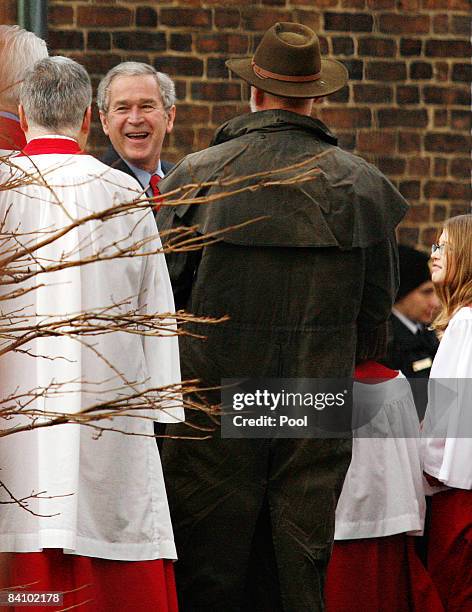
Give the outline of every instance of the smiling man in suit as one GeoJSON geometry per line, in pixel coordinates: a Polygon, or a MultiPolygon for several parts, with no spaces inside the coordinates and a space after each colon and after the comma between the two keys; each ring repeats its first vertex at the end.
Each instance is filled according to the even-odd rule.
{"type": "Polygon", "coordinates": [[[156,70],[150,65],[137,62],[123,62],[111,69],[100,82],[97,95],[97,102],[103,129],[112,143],[101,161],[135,177],[150,197],[158,195],[157,183],[170,169],[173,165],[160,159],[164,139],[173,129],[176,111],[175,102],[175,86],[169,76],[156,70]]]}

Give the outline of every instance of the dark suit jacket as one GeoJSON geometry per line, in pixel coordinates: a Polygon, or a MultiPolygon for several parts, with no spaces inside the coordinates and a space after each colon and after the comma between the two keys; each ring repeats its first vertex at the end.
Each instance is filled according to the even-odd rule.
{"type": "MultiPolygon", "coordinates": [[[[101,159],[102,162],[127,174],[131,176],[137,180],[137,178],[130,168],[123,160],[118,154],[111,144],[110,144],[107,150],[101,159]]],[[[166,174],[170,171],[174,164],[165,161],[161,159],[161,165],[163,173],[166,174]]]]}
{"type": "Polygon", "coordinates": [[[427,382],[431,369],[431,365],[439,345],[435,332],[426,329],[422,332],[413,333],[392,313],[389,322],[389,338],[386,356],[381,362],[392,369],[399,370],[409,379],[412,389],[418,413],[420,419],[423,418],[427,403],[427,382]]]}

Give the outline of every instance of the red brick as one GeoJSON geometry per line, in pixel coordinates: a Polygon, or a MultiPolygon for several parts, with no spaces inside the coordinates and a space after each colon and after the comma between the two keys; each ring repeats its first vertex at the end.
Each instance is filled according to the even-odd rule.
{"type": "Polygon", "coordinates": [[[206,76],[209,78],[221,78],[228,79],[229,71],[225,64],[225,57],[208,57],[206,63],[207,66],[206,71],[206,76]]]}
{"type": "Polygon", "coordinates": [[[139,27],[156,27],[158,22],[157,18],[157,14],[156,10],[150,7],[138,7],[136,10],[136,25],[139,27]]]}
{"type": "Polygon", "coordinates": [[[454,216],[466,214],[470,214],[471,210],[470,207],[470,203],[461,203],[463,204],[455,203],[451,203],[450,208],[450,217],[454,217],[454,216]]]}
{"type": "Polygon", "coordinates": [[[422,6],[427,9],[432,11],[445,9],[466,11],[470,11],[470,5],[469,0],[422,0],[422,6]]]}
{"type": "Polygon", "coordinates": [[[82,50],[84,47],[84,38],[83,33],[76,30],[66,30],[62,31],[54,30],[50,30],[48,36],[48,41],[49,47],[55,51],[60,49],[77,50],[82,50]]]}
{"type": "Polygon", "coordinates": [[[277,6],[284,5],[286,4],[286,0],[261,0],[262,4],[265,5],[273,5],[277,6]]]}
{"type": "Polygon", "coordinates": [[[397,86],[396,93],[396,100],[399,105],[406,104],[415,104],[419,103],[420,97],[419,92],[419,88],[415,86],[411,86],[397,86]]]}
{"type": "Polygon", "coordinates": [[[321,28],[321,17],[320,13],[309,10],[298,9],[292,12],[292,18],[291,18],[294,22],[301,23],[311,28],[316,32],[320,32],[321,28]]]}
{"type": "Polygon", "coordinates": [[[215,9],[215,16],[214,14],[215,25],[220,28],[235,28],[239,27],[240,23],[240,13],[238,10],[224,9],[215,9]]]}
{"type": "Polygon", "coordinates": [[[472,65],[469,63],[458,63],[453,65],[452,78],[453,81],[463,81],[469,84],[472,79],[472,65]]]}
{"type": "Polygon", "coordinates": [[[440,82],[449,80],[449,66],[447,62],[443,61],[444,62],[434,62],[434,74],[435,80],[440,82]]]}
{"type": "Polygon", "coordinates": [[[425,185],[424,189],[426,198],[436,199],[457,200],[469,200],[472,195],[470,185],[463,183],[448,181],[428,181],[425,185]]]}
{"type": "Polygon", "coordinates": [[[472,163],[471,158],[465,157],[463,158],[456,158],[451,160],[450,167],[450,171],[452,176],[457,177],[469,177],[470,175],[472,163]]]}
{"type": "Polygon", "coordinates": [[[53,5],[48,5],[48,22],[50,28],[56,26],[60,25],[73,24],[74,16],[74,12],[73,7],[65,5],[59,4],[53,5]]]}
{"type": "MultiPolygon", "coordinates": [[[[316,8],[319,9],[334,7],[338,4],[338,0],[316,0],[316,8]]],[[[313,0],[290,0],[290,4],[295,6],[300,5],[313,7],[314,5],[313,0]]]]}
{"type": "Polygon", "coordinates": [[[412,176],[424,177],[429,175],[430,169],[430,159],[426,158],[415,157],[408,160],[407,175],[412,176]]]}
{"type": "Polygon", "coordinates": [[[347,85],[342,88],[336,92],[329,96],[329,100],[330,104],[339,103],[347,103],[349,100],[349,86],[347,85]]]}
{"type": "Polygon", "coordinates": [[[109,32],[95,31],[88,31],[87,36],[87,50],[111,50],[111,36],[109,32]]]}
{"type": "Polygon", "coordinates": [[[418,244],[419,236],[419,229],[410,227],[400,227],[398,231],[398,237],[399,243],[407,245],[415,246],[418,244]]]}
{"type": "Polygon", "coordinates": [[[183,52],[188,52],[192,50],[192,35],[188,34],[172,33],[170,36],[170,50],[178,51],[183,52]]]}
{"type": "Polygon", "coordinates": [[[197,130],[196,131],[195,150],[199,150],[204,149],[208,147],[214,135],[214,130],[210,128],[202,128],[197,130]]]}
{"type": "Polygon", "coordinates": [[[426,15],[415,15],[395,14],[384,14],[380,16],[379,31],[391,34],[425,34],[429,32],[430,28],[430,18],[426,15]]]}
{"type": "Polygon", "coordinates": [[[406,39],[402,38],[400,44],[400,54],[403,56],[417,56],[421,55],[422,49],[422,41],[418,39],[406,39]]]}
{"type": "Polygon", "coordinates": [[[369,127],[371,124],[371,113],[370,109],[362,108],[345,108],[341,109],[331,108],[323,108],[321,111],[322,120],[327,123],[330,127],[344,129],[353,127],[354,128],[369,127]]]}
{"type": "Polygon", "coordinates": [[[410,223],[416,223],[414,224],[429,222],[430,218],[430,206],[426,204],[420,205],[412,205],[408,210],[404,218],[403,222],[410,223]]]}
{"type": "Polygon", "coordinates": [[[401,109],[391,108],[389,109],[378,109],[377,114],[379,127],[406,127],[423,128],[428,125],[428,118],[427,111],[423,109],[401,109]]]}
{"type": "Polygon", "coordinates": [[[175,145],[179,150],[185,149],[192,150],[194,141],[195,134],[193,129],[189,128],[184,128],[178,125],[178,121],[172,132],[169,139],[171,145],[175,145]]]}
{"type": "Polygon", "coordinates": [[[442,222],[446,220],[447,216],[447,210],[446,206],[442,206],[438,204],[436,204],[433,208],[433,222],[442,222]]]}
{"type": "Polygon", "coordinates": [[[396,151],[396,136],[394,132],[378,131],[361,131],[358,133],[357,144],[358,151],[382,154],[386,151],[396,151]]]}
{"type": "Polygon", "coordinates": [[[141,31],[133,30],[134,31],[122,32],[113,32],[112,36],[114,46],[119,49],[138,51],[162,51],[166,50],[166,41],[164,32],[141,31]]]}
{"type": "Polygon", "coordinates": [[[69,56],[84,66],[90,74],[104,75],[109,70],[121,61],[121,56],[114,54],[90,54],[70,53],[69,56]]]}
{"type": "Polygon", "coordinates": [[[368,56],[376,56],[384,58],[392,57],[396,55],[397,47],[397,42],[391,39],[379,38],[360,38],[358,41],[358,54],[368,56]]]}
{"type": "Polygon", "coordinates": [[[448,161],[446,158],[435,158],[434,161],[434,168],[433,175],[434,177],[445,176],[447,175],[447,171],[448,161]]]}
{"type": "Polygon", "coordinates": [[[366,0],[341,0],[341,6],[344,8],[364,9],[366,2],[366,0]]]}
{"type": "Polygon", "coordinates": [[[419,180],[407,180],[405,181],[400,181],[399,188],[400,193],[408,200],[418,200],[420,197],[420,189],[421,185],[419,180]]]}
{"type": "Polygon", "coordinates": [[[396,0],[367,0],[367,6],[371,8],[376,10],[381,9],[395,8],[396,2],[396,0]]]}
{"type": "Polygon", "coordinates": [[[211,33],[198,35],[196,42],[197,51],[201,53],[219,53],[242,54],[248,53],[249,37],[245,35],[230,33],[211,33]]]}
{"type": "Polygon", "coordinates": [[[391,102],[393,98],[393,91],[392,87],[384,85],[355,84],[353,87],[354,95],[354,102],[377,103],[384,103],[391,102]]]}
{"type": "Polygon", "coordinates": [[[469,138],[463,135],[437,132],[431,132],[425,135],[425,147],[426,151],[445,153],[470,153],[471,142],[469,138]]]}
{"type": "Polygon", "coordinates": [[[17,22],[17,0],[3,0],[0,4],[0,23],[5,25],[14,24],[17,22]]]}
{"type": "Polygon", "coordinates": [[[269,9],[258,7],[253,7],[242,10],[242,29],[251,31],[256,30],[264,31],[270,27],[275,23],[279,21],[291,21],[291,15],[289,11],[285,11],[273,9],[269,9]]]}
{"type": "Polygon", "coordinates": [[[421,2],[421,0],[398,0],[397,6],[399,11],[416,11],[420,8],[421,2]]]}
{"type": "Polygon", "coordinates": [[[447,110],[439,109],[435,109],[434,112],[434,127],[443,127],[447,125],[448,115],[447,110]]]}
{"type": "Polygon", "coordinates": [[[441,233],[441,228],[432,226],[421,229],[420,233],[420,237],[421,243],[431,248],[431,243],[437,242],[439,234],[441,233]]]}
{"type": "Polygon", "coordinates": [[[119,27],[130,26],[132,21],[132,14],[130,10],[121,7],[107,6],[77,6],[77,25],[84,27],[119,27]]]}
{"type": "Polygon", "coordinates": [[[210,115],[210,110],[207,105],[179,104],[177,110],[177,119],[180,124],[195,124],[202,123],[206,124],[209,123],[210,115]]]}
{"type": "Polygon", "coordinates": [[[213,124],[219,125],[242,113],[241,107],[235,104],[231,105],[214,105],[212,109],[212,114],[211,119],[213,124]]]}
{"type": "Polygon", "coordinates": [[[462,40],[437,40],[435,39],[426,41],[425,55],[432,57],[443,57],[447,58],[452,57],[470,57],[472,50],[470,41],[462,40]]]}
{"type": "Polygon", "coordinates": [[[212,15],[211,10],[194,8],[162,8],[160,14],[160,21],[161,25],[166,25],[172,27],[193,27],[210,28],[212,15]]]}
{"type": "Polygon", "coordinates": [[[190,56],[166,56],[160,55],[155,61],[155,67],[159,70],[173,76],[203,76],[203,60],[190,56]]]}
{"type": "Polygon", "coordinates": [[[360,60],[351,60],[343,59],[342,63],[348,70],[350,80],[362,80],[363,78],[364,62],[360,60]]]}
{"type": "Polygon", "coordinates": [[[376,162],[378,169],[389,176],[398,175],[403,175],[405,171],[406,166],[406,162],[404,158],[379,158],[376,162]]]}
{"type": "Polygon", "coordinates": [[[458,35],[462,35],[466,37],[470,37],[471,33],[471,24],[469,19],[465,19],[463,15],[452,15],[451,18],[450,29],[450,33],[458,35]]]}
{"type": "Polygon", "coordinates": [[[417,152],[421,151],[421,137],[419,133],[415,132],[409,132],[401,130],[398,135],[399,135],[399,151],[405,153],[417,152]]]}
{"type": "Polygon", "coordinates": [[[367,62],[366,71],[366,76],[368,80],[390,81],[401,81],[406,79],[407,75],[406,68],[406,64],[402,62],[389,62],[373,61],[371,62],[367,62]]]}
{"type": "Polygon", "coordinates": [[[469,88],[453,87],[449,86],[443,87],[425,86],[423,90],[423,96],[424,102],[428,104],[447,105],[470,105],[470,92],[469,88]]]}
{"type": "Polygon", "coordinates": [[[332,43],[333,53],[336,55],[352,55],[354,52],[354,40],[350,37],[332,37],[332,43]]]}
{"type": "Polygon", "coordinates": [[[191,85],[192,99],[197,100],[220,101],[231,100],[240,101],[241,91],[240,83],[232,82],[214,83],[216,82],[193,82],[191,85]]]}
{"type": "Polygon", "coordinates": [[[465,111],[453,110],[451,112],[451,128],[459,130],[466,130],[470,131],[471,127],[472,120],[472,116],[469,110],[465,111]]]}
{"type": "Polygon", "coordinates": [[[333,30],[355,32],[371,32],[373,29],[373,16],[367,13],[336,13],[326,12],[324,15],[325,30],[333,30]]]}
{"type": "Polygon", "coordinates": [[[441,14],[439,15],[435,15],[433,19],[433,32],[437,34],[443,34],[449,31],[448,14],[441,14]]]}
{"type": "Polygon", "coordinates": [[[431,79],[433,75],[433,69],[431,63],[422,61],[418,61],[410,63],[410,77],[412,80],[427,79],[431,79]]]}

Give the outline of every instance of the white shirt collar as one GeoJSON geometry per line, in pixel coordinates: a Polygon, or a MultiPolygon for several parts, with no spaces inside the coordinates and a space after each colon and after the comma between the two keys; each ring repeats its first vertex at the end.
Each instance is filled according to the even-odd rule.
{"type": "MultiPolygon", "coordinates": [[[[161,161],[159,160],[155,173],[150,173],[142,169],[137,167],[125,160],[123,160],[128,166],[136,177],[143,188],[143,189],[147,190],[149,187],[150,179],[153,174],[158,174],[162,179],[164,176],[161,165],[161,161]]],[[[152,194],[147,195],[153,195],[152,194]]]]}
{"type": "Polygon", "coordinates": [[[418,324],[408,318],[394,307],[392,307],[392,312],[410,331],[414,334],[416,334],[419,330],[418,324]]]}

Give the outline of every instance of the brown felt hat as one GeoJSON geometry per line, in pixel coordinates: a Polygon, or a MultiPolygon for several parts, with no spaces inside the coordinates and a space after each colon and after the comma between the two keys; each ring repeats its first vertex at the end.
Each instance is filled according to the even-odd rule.
{"type": "Polygon", "coordinates": [[[336,60],[321,58],[318,36],[308,27],[301,24],[280,21],[266,31],[252,58],[230,59],[226,63],[229,69],[250,84],[266,92],[283,97],[308,98],[330,95],[340,89],[348,82],[348,72],[345,66],[336,60]]]}

